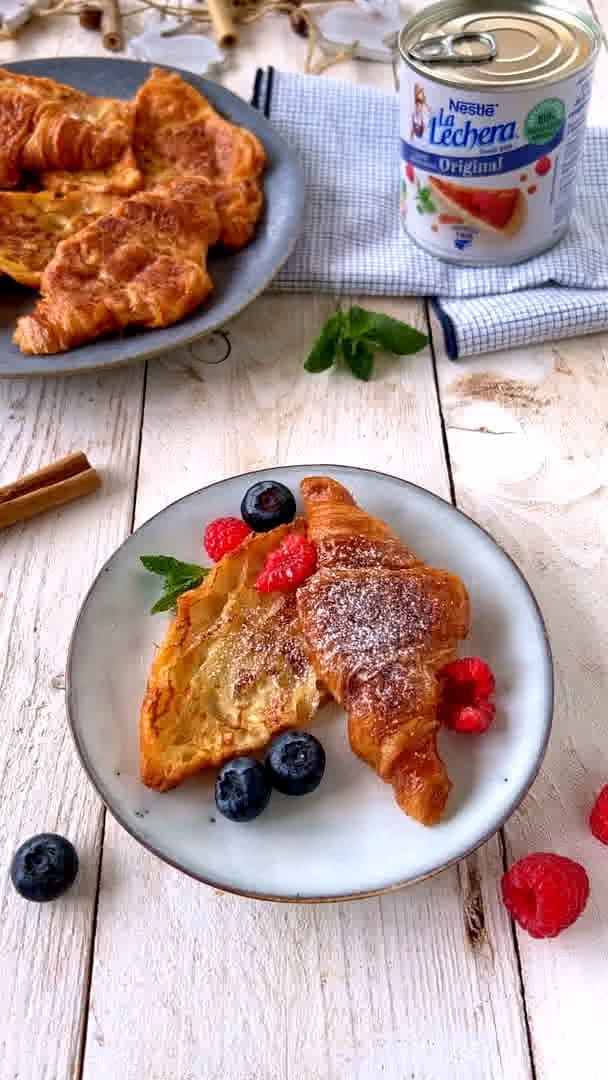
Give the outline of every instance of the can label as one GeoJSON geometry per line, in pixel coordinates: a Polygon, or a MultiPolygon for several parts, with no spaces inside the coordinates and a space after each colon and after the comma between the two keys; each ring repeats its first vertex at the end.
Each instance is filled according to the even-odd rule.
{"type": "Polygon", "coordinates": [[[592,74],[590,67],[550,86],[492,91],[454,88],[424,77],[403,62],[400,81],[401,151],[401,216],[408,233],[424,247],[441,257],[471,263],[504,263],[522,260],[547,248],[563,234],[572,212],[576,195],[577,167],[582,149],[592,74]]]}

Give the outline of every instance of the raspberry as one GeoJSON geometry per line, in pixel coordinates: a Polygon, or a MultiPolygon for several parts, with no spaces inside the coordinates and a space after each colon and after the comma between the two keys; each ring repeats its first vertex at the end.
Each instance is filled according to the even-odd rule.
{"type": "Polygon", "coordinates": [[[589,822],[593,835],[603,843],[608,845],[608,784],[601,789],[598,795],[590,815],[589,822]]]}
{"type": "Polygon", "coordinates": [[[538,159],[535,165],[535,172],[540,176],[544,176],[550,171],[551,167],[551,158],[545,155],[538,159]]]}
{"type": "Polygon", "coordinates": [[[438,714],[440,720],[447,728],[456,732],[480,734],[486,732],[495,716],[496,710],[495,705],[487,701],[481,701],[474,705],[465,705],[455,702],[446,701],[440,704],[438,714]]]}
{"type": "Polygon", "coordinates": [[[231,517],[214,519],[205,529],[203,540],[205,549],[210,558],[215,562],[219,561],[226,553],[236,548],[246,537],[252,533],[252,529],[240,519],[231,517]]]}
{"type": "Polygon", "coordinates": [[[408,162],[405,167],[405,171],[407,178],[411,183],[415,183],[415,172],[413,166],[408,162]]]}
{"type": "Polygon", "coordinates": [[[488,664],[479,657],[467,657],[452,661],[446,665],[439,671],[438,676],[442,682],[442,697],[445,701],[470,705],[478,704],[488,698],[493,693],[495,686],[494,676],[488,664]]]}
{"type": "Polygon", "coordinates": [[[512,865],[502,878],[501,885],[503,901],[514,920],[534,938],[554,937],[576,921],[585,908],[589,894],[589,880],[585,869],[579,864],[568,858],[553,853],[535,853],[524,857],[512,865]]]}
{"type": "Polygon", "coordinates": [[[295,590],[301,583],[313,573],[316,567],[316,546],[302,535],[292,535],[286,537],[276,549],[267,556],[263,567],[256,581],[255,586],[260,592],[282,591],[287,592],[295,590]]]}

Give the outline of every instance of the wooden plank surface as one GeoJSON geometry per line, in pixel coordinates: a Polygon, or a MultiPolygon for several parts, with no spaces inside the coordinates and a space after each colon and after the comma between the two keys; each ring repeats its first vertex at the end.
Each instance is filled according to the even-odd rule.
{"type": "Polygon", "coordinates": [[[608,860],[605,848],[589,834],[587,819],[596,792],[608,779],[608,744],[605,716],[608,676],[605,662],[608,634],[600,598],[606,593],[606,537],[608,533],[608,496],[606,488],[608,393],[606,354],[608,338],[603,335],[482,358],[460,366],[440,357],[440,383],[458,504],[501,542],[527,575],[546,619],[555,660],[556,702],[553,733],[541,773],[528,797],[506,827],[508,862],[534,851],[556,851],[582,862],[591,877],[591,900],[584,918],[564,936],[548,944],[518,934],[537,1078],[547,1080],[583,1074],[599,1079],[605,1072],[599,1032],[603,1022],[608,961],[608,860]]]}
{"type": "MultiPolygon", "coordinates": [[[[85,450],[102,474],[102,490],[76,503],[3,531],[0,540],[0,639],[3,643],[0,707],[0,830],[3,870],[0,879],[0,1017],[0,1077],[4,1080],[58,1080],[78,1074],[87,1001],[103,817],[102,807],[78,763],[66,722],[63,689],[67,646],[79,605],[97,569],[130,530],[142,403],[143,367],[136,365],[116,373],[54,379],[0,380],[0,485],[76,449],[85,450]],[[13,850],[29,835],[54,829],[72,838],[81,856],[81,873],[67,900],[51,905],[30,905],[16,897],[6,873],[13,850]]],[[[0,62],[32,56],[74,53],[75,18],[53,19],[53,31],[42,33],[39,20],[16,41],[0,42],[0,62]]]]}
{"type": "MultiPolygon", "coordinates": [[[[148,855],[107,818],[83,1075],[88,1080],[108,1077],[195,1080],[344,1080],[444,1080],[518,1080],[532,1076],[514,943],[496,888],[504,860],[499,839],[455,870],[391,897],[321,908],[265,905],[226,896],[194,884],[148,855]]],[[[607,950],[608,865],[604,851],[587,833],[585,818],[605,761],[606,631],[594,601],[605,593],[607,373],[603,336],[451,365],[439,351],[440,386],[458,502],[505,543],[527,573],[545,611],[558,661],[556,732],[541,777],[506,832],[508,859],[547,846],[583,860],[592,875],[592,902],[584,920],[564,938],[549,945],[518,938],[538,1080],[560,1080],[582,1071],[592,1080],[605,1074],[600,1042],[607,950]]],[[[74,838],[84,858],[81,880],[68,901],[38,909],[17,901],[5,878],[0,885],[0,965],[5,976],[0,993],[0,1080],[62,1079],[80,1074],[79,1045],[85,1022],[101,823],[101,809],[77,763],[65,725],[61,687],[67,642],[78,603],[99,564],[129,530],[135,478],[143,370],[137,366],[108,376],[0,383],[0,483],[72,449],[84,448],[105,472],[101,494],[4,534],[0,549],[0,628],[11,645],[2,678],[0,759],[3,784],[0,821],[6,863],[20,838],[42,828],[57,828],[74,838]]],[[[219,342],[214,338],[149,364],[136,515],[137,523],[180,495],[224,475],[268,464],[328,460],[386,469],[449,496],[430,353],[382,369],[379,379],[365,387],[344,375],[308,377],[299,366],[315,330],[332,306],[328,299],[265,296],[228,327],[232,355],[217,366],[219,342]]],[[[221,81],[248,98],[254,67],[270,60],[285,68],[300,66],[305,45],[287,29],[285,17],[273,17],[248,30],[221,81]]],[[[83,33],[71,17],[23,30],[17,43],[0,43],[0,60],[102,52],[96,35],[83,33]]],[[[334,76],[389,86],[389,71],[380,65],[356,63],[335,68],[334,76]]],[[[608,71],[602,55],[591,116],[604,120],[608,71]]],[[[383,304],[386,310],[422,324],[421,304],[383,304]]]]}
{"type": "MultiPolygon", "coordinates": [[[[503,544],[527,576],[545,616],[555,660],[556,698],[553,733],[539,779],[505,829],[509,863],[531,851],[556,851],[583,863],[591,879],[591,900],[583,919],[562,937],[549,943],[535,941],[521,931],[518,938],[537,1080],[561,1080],[578,1074],[599,1079],[607,1073],[600,1032],[604,1023],[608,961],[608,859],[606,850],[591,834],[586,821],[596,793],[608,780],[608,736],[606,722],[608,629],[601,600],[607,588],[608,478],[608,336],[603,334],[487,356],[455,365],[446,358],[437,332],[441,397],[457,502],[503,544]]],[[[608,57],[603,47],[598,61],[590,112],[591,123],[606,123],[608,99],[608,57]]],[[[608,4],[606,0],[594,6],[605,27],[608,23],[608,4]]]]}
{"type": "MultiPolygon", "coordinates": [[[[182,877],[144,852],[108,817],[105,843],[84,1077],[88,1080],[120,1073],[121,1080],[166,1080],[167,1073],[199,1080],[263,1078],[267,1080],[367,1080],[371,1078],[437,1080],[448,1060],[452,1080],[522,1079],[530,1076],[526,1039],[511,932],[494,887],[503,862],[497,840],[462,868],[394,896],[320,908],[263,904],[219,894],[182,877]]],[[[185,492],[226,475],[273,463],[342,461],[393,471],[449,496],[430,353],[401,362],[387,362],[377,380],[365,386],[346,374],[310,376],[301,369],[306,347],[332,306],[329,299],[267,296],[230,325],[231,357],[215,367],[216,344],[208,342],[149,366],[136,516],[137,523],[185,492]]],[[[404,301],[380,306],[422,326],[422,305],[404,301]]]]}
{"type": "Polygon", "coordinates": [[[0,1075],[3,1080],[62,1079],[76,1074],[88,980],[102,822],[102,807],[80,768],[66,723],[63,688],[67,646],[79,604],[97,569],[130,529],[142,386],[142,369],[134,366],[117,374],[46,380],[0,381],[0,484],[81,448],[102,474],[102,490],[71,505],[2,531],[0,546],[0,639],[3,643],[0,706],[0,830],[3,871],[0,875],[0,1017],[0,1075]],[[76,887],[64,901],[47,905],[31,905],[16,896],[7,874],[10,857],[20,842],[36,832],[56,830],[72,838],[81,856],[81,872],[76,887]]]}

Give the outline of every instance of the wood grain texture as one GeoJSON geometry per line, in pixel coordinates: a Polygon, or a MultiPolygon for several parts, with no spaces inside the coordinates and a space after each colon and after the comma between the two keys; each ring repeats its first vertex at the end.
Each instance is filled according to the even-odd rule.
{"type": "MultiPolygon", "coordinates": [[[[494,887],[503,865],[497,840],[461,868],[396,895],[360,902],[315,907],[256,903],[224,895],[190,881],[145,853],[108,817],[84,1074],[85,1080],[119,1074],[122,1080],[165,1080],[169,1074],[193,1080],[286,1080],[371,1080],[375,1077],[465,1080],[522,1080],[531,1076],[511,932],[494,887]],[[154,1010],[154,1024],[143,1022],[143,1013],[154,1010]]],[[[228,327],[232,355],[215,366],[221,343],[211,340],[149,365],[136,516],[138,524],[179,495],[226,475],[274,463],[342,461],[396,472],[447,496],[448,490],[432,367],[428,350],[408,360],[381,362],[378,379],[366,385],[343,373],[308,376],[300,365],[319,325],[332,307],[330,298],[278,296],[262,297],[228,327]]],[[[374,305],[422,326],[421,304],[373,301],[374,305]]]]}
{"type": "MultiPolygon", "coordinates": [[[[53,379],[0,380],[0,483],[5,483],[74,450],[85,449],[102,474],[103,489],[84,500],[3,531],[0,546],[0,640],[3,644],[0,685],[0,842],[3,862],[0,878],[0,1017],[0,1079],[10,1080],[63,1080],[77,1076],[88,996],[94,909],[99,865],[103,809],[78,763],[66,722],[63,687],[68,642],[79,605],[97,569],[130,530],[142,402],[143,368],[138,365],[112,374],[53,379]],[[7,873],[13,851],[26,836],[53,829],[70,837],[81,854],[81,870],[76,884],[64,901],[48,905],[30,905],[15,894],[7,873]]],[[[94,52],[99,36],[76,30],[77,19],[34,20],[14,41],[0,42],[0,63],[31,57],[94,52]]]]}
{"type": "MultiPolygon", "coordinates": [[[[586,823],[596,793],[608,780],[608,733],[606,721],[608,629],[601,602],[608,583],[607,543],[608,531],[608,335],[600,334],[451,364],[442,351],[437,333],[441,395],[458,504],[493,534],[518,562],[535,592],[547,624],[555,661],[556,699],[553,734],[539,778],[505,830],[509,863],[532,851],[553,850],[584,864],[591,879],[591,899],[584,917],[564,935],[546,947],[518,931],[518,938],[537,1080],[561,1080],[579,1073],[598,1078],[607,1072],[601,1038],[608,962],[608,860],[605,848],[593,838],[586,823]]],[[[608,59],[604,46],[598,59],[590,112],[591,123],[606,123],[608,59]]],[[[608,2],[593,5],[604,26],[608,26],[608,2]]]]}
{"type": "Polygon", "coordinates": [[[102,473],[103,489],[88,498],[3,531],[0,546],[0,639],[3,643],[0,707],[0,830],[3,872],[0,876],[0,966],[3,976],[0,992],[0,1077],[4,1080],[69,1077],[75,1074],[86,998],[94,900],[97,880],[102,809],[80,768],[66,723],[63,690],[67,645],[79,604],[98,567],[129,530],[142,388],[142,370],[135,367],[113,375],[47,380],[0,381],[0,478],[5,482],[83,446],[102,473]],[[82,867],[78,882],[63,902],[47,905],[28,904],[15,894],[6,871],[13,851],[28,835],[56,830],[70,837],[81,855],[82,867]]]}
{"type": "MultiPolygon", "coordinates": [[[[108,819],[83,1074],[85,1079],[210,1080],[526,1080],[531,1074],[511,929],[497,895],[503,855],[496,839],[454,871],[384,899],[321,907],[275,906],[239,900],[196,885],[150,856],[108,819]]],[[[585,827],[595,788],[608,779],[608,745],[603,718],[606,695],[606,630],[597,601],[606,589],[608,372],[603,336],[452,365],[439,355],[440,386],[458,502],[503,542],[528,575],[546,614],[557,664],[556,730],[541,776],[507,831],[508,859],[548,846],[582,860],[592,876],[592,899],[586,916],[569,934],[548,945],[518,938],[538,1079],[563,1080],[582,1071],[592,1080],[605,1075],[600,1039],[607,955],[608,861],[585,827]]],[[[18,901],[5,877],[0,884],[0,1016],[0,1080],[61,1080],[78,1075],[100,837],[101,808],[77,764],[64,720],[62,682],[68,636],[81,597],[96,568],[128,531],[135,472],[142,369],[135,367],[107,376],[0,383],[0,483],[82,445],[104,472],[104,490],[90,499],[6,532],[0,548],[0,634],[12,645],[3,661],[0,731],[0,828],[5,866],[19,839],[43,828],[57,828],[74,838],[84,859],[78,886],[64,902],[39,908],[18,901]]],[[[223,343],[217,336],[149,364],[136,517],[138,523],[180,495],[231,473],[276,463],[332,461],[385,469],[449,495],[430,354],[382,366],[379,379],[366,386],[341,373],[309,377],[299,367],[316,329],[332,306],[329,298],[266,295],[227,328],[232,352],[220,365],[223,343]]],[[[255,68],[271,60],[285,68],[299,67],[305,46],[280,15],[244,30],[223,82],[248,98],[255,68]]],[[[50,19],[25,27],[16,42],[0,42],[0,63],[38,55],[104,55],[98,36],[82,31],[74,18],[50,19]]],[[[326,75],[388,86],[390,73],[382,64],[343,64],[326,75]]],[[[590,117],[605,122],[607,59],[601,55],[590,117]]],[[[377,306],[422,325],[422,305],[373,301],[377,306]]],[[[608,0],[595,6],[606,21],[608,0]]]]}
{"type": "Polygon", "coordinates": [[[597,1037],[604,1013],[606,967],[608,963],[608,861],[605,848],[591,836],[586,822],[597,790],[608,781],[608,738],[605,721],[608,674],[605,661],[608,635],[601,602],[607,583],[608,496],[606,486],[608,389],[605,334],[454,364],[441,357],[439,371],[458,504],[486,527],[518,562],[534,590],[546,620],[555,660],[556,702],[553,733],[539,779],[506,828],[508,862],[534,851],[553,850],[582,862],[592,879],[589,909],[577,925],[547,947],[520,932],[519,941],[537,1077],[546,1080],[571,1076],[581,1069],[592,1077],[604,1075],[603,1049],[597,1037]]]}

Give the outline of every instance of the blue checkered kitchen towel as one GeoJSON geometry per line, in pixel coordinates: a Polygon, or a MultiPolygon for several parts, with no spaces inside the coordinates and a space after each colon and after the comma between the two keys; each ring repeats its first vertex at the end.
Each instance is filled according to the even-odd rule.
{"type": "Polygon", "coordinates": [[[272,285],[283,290],[322,290],[344,295],[430,296],[445,333],[447,351],[451,359],[593,332],[608,328],[608,129],[589,128],[581,164],[578,200],[572,226],[564,239],[547,253],[515,266],[468,268],[442,262],[417,247],[403,232],[398,213],[398,106],[396,95],[331,79],[268,71],[258,72],[253,99],[301,158],[307,186],[307,207],[303,230],[293,253],[272,285]]]}

